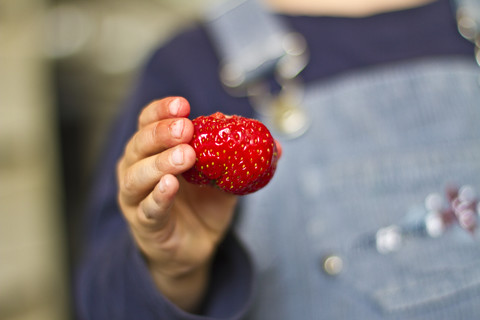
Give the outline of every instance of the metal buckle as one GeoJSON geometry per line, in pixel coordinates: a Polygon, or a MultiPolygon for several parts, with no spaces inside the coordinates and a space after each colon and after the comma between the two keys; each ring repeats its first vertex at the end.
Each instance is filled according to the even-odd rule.
{"type": "Polygon", "coordinates": [[[480,20],[475,18],[471,11],[469,6],[460,4],[457,9],[456,14],[457,25],[459,33],[466,39],[470,41],[475,44],[474,56],[477,63],[480,67],[480,20]]]}
{"type": "MultiPolygon", "coordinates": [[[[268,82],[261,78],[257,79],[248,79],[248,75],[241,69],[233,65],[225,65],[221,68],[220,77],[227,91],[234,96],[247,96],[252,106],[256,112],[265,118],[264,120],[276,133],[284,138],[290,139],[298,137],[308,129],[310,122],[305,110],[302,105],[303,91],[303,83],[298,76],[308,63],[309,56],[305,39],[298,33],[286,33],[281,40],[283,53],[276,59],[265,58],[261,68],[270,69],[280,87],[279,92],[273,92],[268,82]]],[[[263,71],[257,73],[263,75],[263,71]]]]}

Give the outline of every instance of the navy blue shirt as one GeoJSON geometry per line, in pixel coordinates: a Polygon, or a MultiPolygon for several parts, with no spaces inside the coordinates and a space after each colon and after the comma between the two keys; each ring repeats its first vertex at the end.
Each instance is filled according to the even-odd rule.
{"type": "MultiPolygon", "coordinates": [[[[253,270],[248,255],[233,233],[229,232],[216,255],[209,292],[203,304],[202,316],[185,313],[163,298],[154,285],[144,261],[130,234],[117,204],[117,188],[115,176],[115,165],[126,143],[136,130],[138,112],[150,101],[172,95],[185,96],[192,106],[191,118],[220,110],[225,113],[252,116],[253,112],[246,98],[234,98],[224,91],[218,77],[218,59],[207,33],[200,25],[178,35],[153,53],[145,67],[129,100],[116,121],[97,173],[97,179],[92,189],[90,205],[86,217],[84,262],[78,267],[75,289],[75,300],[78,314],[80,319],[234,319],[239,318],[248,306],[254,284],[253,270]]],[[[379,65],[410,59],[421,59],[435,56],[464,55],[473,56],[473,45],[459,36],[450,3],[446,0],[441,0],[421,7],[360,18],[281,16],[293,29],[303,34],[307,41],[311,55],[310,62],[300,75],[306,83],[318,80],[327,81],[339,74],[379,65]]]]}

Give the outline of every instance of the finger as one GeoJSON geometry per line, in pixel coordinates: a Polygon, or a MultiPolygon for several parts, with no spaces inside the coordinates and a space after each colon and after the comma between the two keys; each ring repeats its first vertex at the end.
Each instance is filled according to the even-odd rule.
{"type": "Polygon", "coordinates": [[[137,218],[140,225],[150,228],[161,229],[167,224],[169,216],[169,210],[173,204],[173,200],[179,188],[179,181],[175,176],[168,174],[162,177],[160,181],[153,190],[140,204],[137,218]]]}
{"type": "Polygon", "coordinates": [[[281,143],[278,140],[274,139],[277,151],[277,155],[278,159],[280,159],[282,155],[283,151],[281,143]]]}
{"type": "Polygon", "coordinates": [[[190,106],[188,102],[185,98],[181,97],[169,97],[153,101],[143,109],[139,116],[138,125],[139,128],[143,128],[145,126],[160,120],[175,117],[187,117],[190,112],[190,106]]]}
{"type": "Polygon", "coordinates": [[[196,155],[192,147],[186,144],[182,144],[155,155],[141,160],[129,167],[123,175],[123,180],[121,180],[120,194],[127,203],[132,204],[138,203],[142,199],[149,193],[163,176],[167,174],[177,175],[187,170],[194,164],[196,155]]]}
{"type": "Polygon", "coordinates": [[[194,128],[192,122],[185,118],[175,118],[166,120],[158,121],[145,126],[137,132],[127,144],[125,151],[125,155],[126,165],[128,166],[144,158],[155,154],[182,143],[188,143],[192,137],[194,128]]]}

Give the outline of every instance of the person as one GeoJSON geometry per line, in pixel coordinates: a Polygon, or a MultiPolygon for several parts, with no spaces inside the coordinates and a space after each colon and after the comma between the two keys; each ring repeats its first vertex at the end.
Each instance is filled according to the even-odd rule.
{"type": "MultiPolygon", "coordinates": [[[[92,190],[85,231],[85,254],[75,280],[75,301],[79,319],[473,319],[480,317],[480,245],[475,229],[478,209],[473,191],[480,186],[479,112],[480,90],[480,68],[474,60],[474,44],[458,34],[455,8],[449,0],[347,1],[268,1],[262,1],[266,14],[303,37],[309,57],[293,78],[300,81],[305,127],[294,137],[276,127],[270,116],[259,111],[252,96],[234,94],[221,76],[221,67],[240,50],[228,42],[237,36],[247,40],[262,33],[255,15],[239,16],[240,28],[219,28],[214,22],[184,31],[156,50],[147,63],[129,101],[115,123],[92,190]],[[195,163],[195,151],[188,145],[193,133],[192,118],[216,112],[263,118],[282,145],[283,152],[274,179],[262,190],[240,198],[211,187],[200,187],[185,182],[180,175],[195,163]]],[[[260,75],[272,97],[284,89],[275,74],[275,64],[260,75]]],[[[239,1],[209,17],[219,22],[226,12],[253,1],[239,1]]],[[[257,46],[240,46],[252,52],[241,51],[237,58],[255,57],[257,46]]]]}

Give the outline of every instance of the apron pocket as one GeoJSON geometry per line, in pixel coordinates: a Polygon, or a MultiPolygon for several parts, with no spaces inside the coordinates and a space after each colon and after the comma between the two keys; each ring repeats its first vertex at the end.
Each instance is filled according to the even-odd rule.
{"type": "Polygon", "coordinates": [[[441,237],[433,238],[426,236],[419,236],[402,239],[401,244],[391,252],[379,250],[374,233],[365,235],[353,242],[351,246],[345,252],[345,269],[342,275],[346,282],[361,294],[368,298],[385,313],[420,312],[426,312],[432,308],[447,307],[461,298],[480,294],[480,242],[478,236],[474,237],[458,226],[449,230],[441,237]]]}

